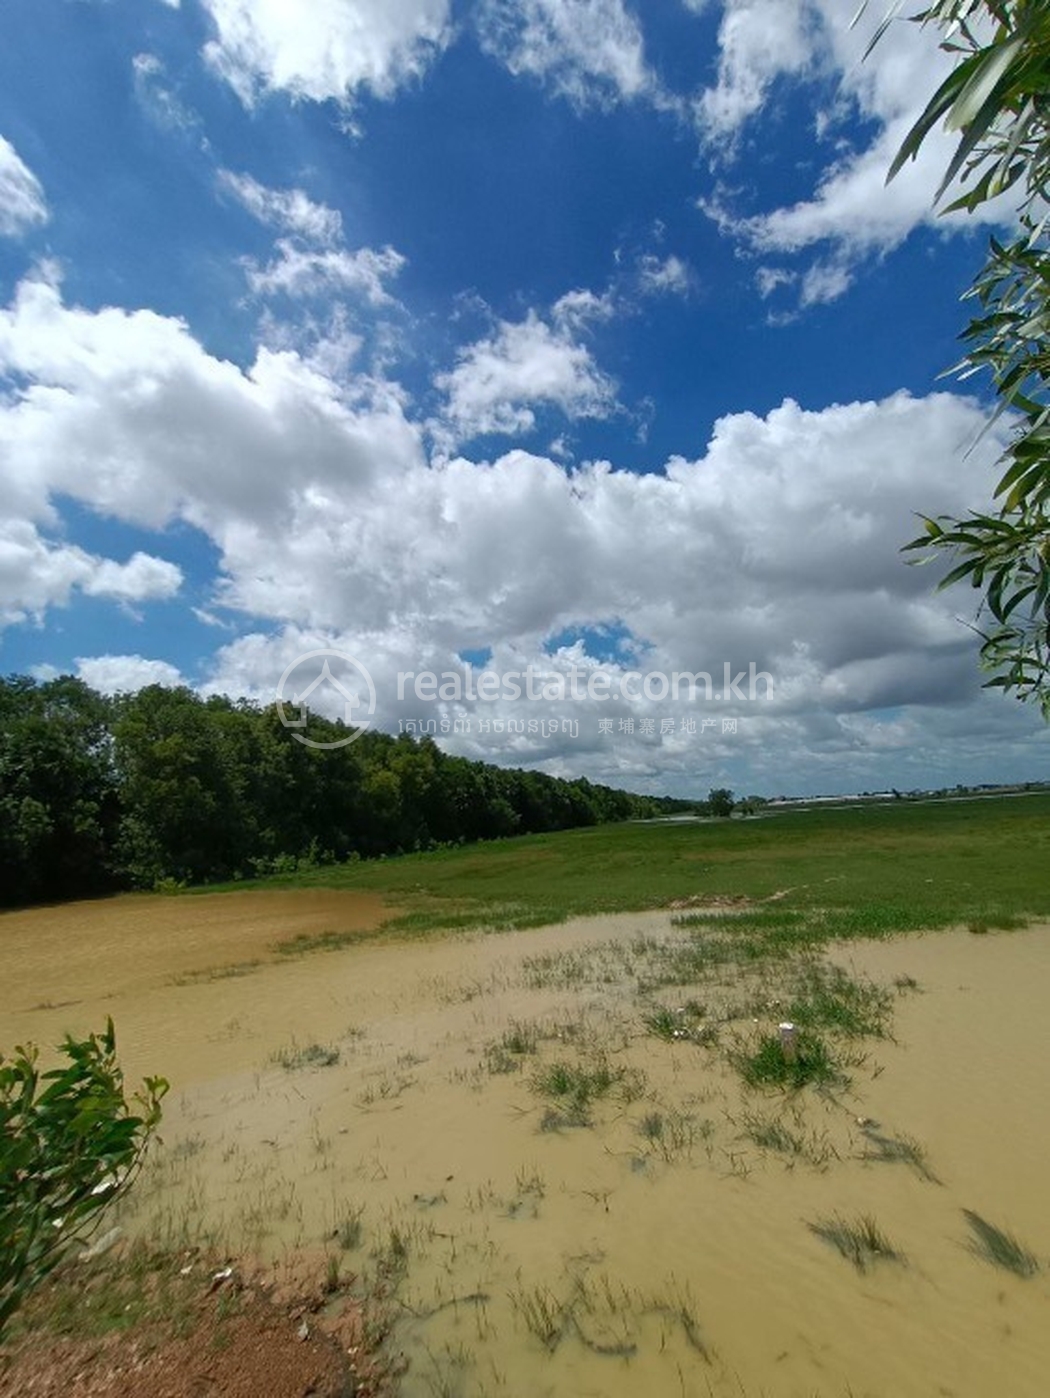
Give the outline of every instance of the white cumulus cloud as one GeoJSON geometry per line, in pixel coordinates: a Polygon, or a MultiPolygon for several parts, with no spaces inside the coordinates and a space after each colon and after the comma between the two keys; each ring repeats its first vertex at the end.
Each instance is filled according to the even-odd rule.
{"type": "Polygon", "coordinates": [[[170,599],[179,592],[183,579],[182,570],[168,561],[138,551],[126,564],[95,556],[76,546],[50,540],[43,536],[30,519],[12,517],[0,518],[0,628],[30,620],[40,622],[50,607],[67,605],[75,588],[87,595],[111,599],[126,604],[170,599]]]}
{"type": "Polygon", "coordinates": [[[183,581],[182,570],[171,562],[138,551],[124,565],[108,559],[99,561],[92,575],[83,583],[85,594],[110,598],[127,603],[169,599],[177,594],[183,581]]]}
{"type": "Polygon", "coordinates": [[[449,40],[450,0],[311,0],[311,4],[294,4],[284,0],[201,0],[215,25],[216,37],[205,45],[205,58],[250,107],[261,95],[282,91],[295,100],[350,102],[361,88],[382,97],[390,97],[399,87],[420,77],[449,40]]]}
{"type": "Polygon", "coordinates": [[[707,141],[733,139],[745,121],[761,109],[776,78],[805,71],[815,60],[815,47],[806,18],[812,7],[806,0],[725,0],[718,36],[719,59],[717,81],[697,98],[696,118],[707,141]]]}
{"type": "Polygon", "coordinates": [[[185,681],[178,668],[162,660],[145,658],[140,655],[106,655],[90,657],[77,657],[76,662],[78,677],[95,690],[105,694],[134,693],[148,686],[157,685],[174,688],[183,685],[185,681]]]}
{"type": "Polygon", "coordinates": [[[531,310],[521,323],[501,322],[493,334],[461,350],[455,369],[437,378],[436,385],[447,397],[445,417],[459,441],[484,433],[526,433],[536,425],[535,409],[541,405],[555,407],[570,418],[608,416],[615,408],[615,385],[597,366],[588,347],[572,338],[567,307],[561,302],[564,328],[553,328],[531,310]]]}

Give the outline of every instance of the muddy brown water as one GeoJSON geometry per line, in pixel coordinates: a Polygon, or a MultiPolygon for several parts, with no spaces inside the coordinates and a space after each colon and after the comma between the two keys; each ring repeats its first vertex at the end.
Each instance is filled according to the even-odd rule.
{"type": "MultiPolygon", "coordinates": [[[[129,1075],[162,1071],[172,1080],[161,1144],[133,1196],[124,1226],[173,1238],[215,1236],[233,1250],[328,1249],[344,1273],[381,1286],[408,1362],[404,1395],[709,1396],[1037,1398],[1050,1391],[1049,1024],[1050,927],[980,938],[960,931],[828,949],[831,958],[881,982],[916,981],[895,999],[892,1040],[866,1041],[848,1095],[745,1093],[718,1047],[657,1040],[645,1031],[630,947],[680,935],[661,912],[582,920],[553,928],[408,943],[376,941],[290,960],[272,955],[273,944],[298,933],[372,928],[384,915],[380,900],[324,891],[113,900],[1,917],[0,1045],[97,1028],[112,1013],[129,1075]],[[549,1121],[550,1103],[532,1085],[539,1068],[560,1060],[630,1070],[583,1126],[549,1121]],[[905,1260],[876,1259],[862,1273],[807,1227],[819,1220],[872,1216],[905,1260]],[[1017,1235],[1043,1267],[1024,1279],[976,1255],[963,1209],[1017,1235]],[[799,1150],[755,1145],[761,1124],[785,1126],[799,1150]],[[516,1024],[537,1036],[535,1053],[515,1054],[499,1043],[516,1024]],[[881,1159],[879,1141],[919,1143],[919,1159],[881,1159]]],[[[715,1013],[733,984],[698,989],[715,1013]]],[[[679,989],[657,997],[670,1007],[693,992],[679,989]]]]}

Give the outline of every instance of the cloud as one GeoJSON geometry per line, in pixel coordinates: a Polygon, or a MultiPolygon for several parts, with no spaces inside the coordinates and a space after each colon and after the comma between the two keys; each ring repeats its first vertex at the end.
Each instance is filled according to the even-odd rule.
{"type": "Polygon", "coordinates": [[[40,275],[22,282],[11,306],[0,312],[0,373],[20,386],[0,410],[0,492],[12,514],[54,522],[56,515],[49,498],[57,490],[89,501],[101,511],[155,528],[180,517],[205,529],[238,532],[253,519],[278,515],[302,486],[303,463],[308,461],[310,486],[318,493],[336,484],[343,490],[379,469],[389,472],[421,458],[417,431],[405,421],[401,396],[393,386],[364,376],[337,384],[292,351],[260,350],[247,370],[207,354],[181,321],[144,310],[130,312],[108,306],[95,312],[63,304],[59,287],[40,275]]]}
{"type": "Polygon", "coordinates": [[[280,294],[294,298],[349,293],[360,294],[373,305],[390,304],[393,299],[386,290],[384,282],[397,276],[407,260],[391,246],[380,249],[363,248],[353,251],[332,248],[320,250],[299,248],[289,238],[277,240],[278,256],[264,267],[246,258],[245,267],[250,287],[255,294],[266,296],[280,294]]]}
{"type": "MultiPolygon", "coordinates": [[[[615,408],[615,384],[598,369],[588,348],[571,337],[570,323],[574,320],[564,301],[559,302],[561,326],[554,329],[531,310],[522,322],[501,321],[493,334],[461,350],[455,369],[436,378],[436,387],[448,397],[443,418],[459,441],[487,433],[518,434],[530,432],[536,424],[535,408],[542,406],[555,407],[571,419],[583,417],[599,418],[609,416],[615,408]]],[[[579,302],[572,303],[578,318],[579,302]]]]}
{"type": "Polygon", "coordinates": [[[126,603],[170,599],[179,592],[183,579],[181,569],[170,562],[138,551],[123,565],[107,559],[99,561],[93,574],[83,584],[84,591],[89,595],[115,599],[126,603]]]}
{"type": "MultiPolygon", "coordinates": [[[[362,297],[373,306],[393,304],[384,283],[398,276],[407,260],[392,247],[349,250],[343,246],[343,226],[340,212],[312,200],[300,189],[275,189],[264,185],[251,176],[221,169],[218,176],[219,189],[241,203],[256,219],[286,234],[275,241],[276,254],[265,266],[252,258],[241,259],[252,292],[260,297],[282,296],[297,300],[322,296],[327,298],[348,294],[362,297]]],[[[336,334],[343,350],[347,349],[346,329],[343,325],[336,334]]],[[[353,352],[361,342],[354,337],[353,352]]]]}
{"type": "Polygon", "coordinates": [[[220,190],[234,197],[259,221],[322,246],[330,246],[342,242],[342,216],[338,211],[313,201],[300,189],[279,190],[267,187],[249,175],[221,169],[217,177],[220,190]]]}
{"type": "Polygon", "coordinates": [[[154,54],[144,52],[134,56],[132,62],[134,89],[137,100],[150,118],[159,126],[166,129],[188,131],[200,125],[200,119],[179,97],[165,81],[165,66],[162,60],[154,54]]]}
{"type": "Polygon", "coordinates": [[[918,154],[887,187],[886,176],[899,147],[952,62],[937,46],[937,26],[924,27],[901,20],[891,25],[867,59],[863,55],[879,12],[872,6],[862,24],[852,25],[852,10],[837,0],[725,0],[719,34],[720,54],[718,84],[702,93],[694,106],[699,128],[708,148],[731,160],[744,125],[760,123],[771,102],[775,83],[782,79],[837,85],[833,101],[818,110],[812,136],[830,152],[817,175],[812,193],[796,202],[750,214],[740,213],[723,193],[705,197],[699,204],[724,233],[761,254],[797,255],[821,247],[821,270],[801,282],[803,305],[823,302],[846,290],[853,266],[862,258],[891,252],[919,226],[934,226],[945,232],[978,224],[999,225],[1012,222],[1012,211],[1003,199],[981,207],[976,214],[939,215],[932,201],[958,138],[936,127],[918,154]]]}
{"type": "Polygon", "coordinates": [[[76,662],[78,677],[95,690],[105,694],[134,693],[152,684],[175,688],[186,684],[178,668],[162,660],[145,658],[140,655],[107,655],[91,657],[77,657],[76,662]]]}
{"type": "Polygon", "coordinates": [[[85,595],[114,600],[127,604],[169,599],[177,594],[184,578],[179,567],[167,561],[138,551],[126,564],[92,555],[78,547],[54,542],[43,537],[30,520],[0,517],[0,628],[32,620],[40,623],[49,607],[68,605],[73,590],[80,589],[85,595]]]}
{"type": "Polygon", "coordinates": [[[802,308],[834,301],[844,294],[852,284],[853,275],[848,266],[840,262],[817,263],[809,267],[802,277],[800,303],[802,308]]]}
{"type": "MultiPolygon", "coordinates": [[[[931,592],[933,570],[906,568],[897,550],[915,530],[915,510],[961,514],[986,496],[1005,428],[997,425],[959,465],[984,423],[979,406],[950,392],[806,409],[788,400],[763,416],[737,412],[718,420],[707,443],[638,474],[596,461],[569,471],[556,461],[515,448],[494,460],[426,459],[423,423],[412,421],[398,384],[363,374],[334,381],[293,352],[260,350],[245,369],[209,355],[181,323],[149,312],[67,306],[56,286],[39,278],[25,282],[0,318],[0,368],[9,378],[0,406],[0,492],[7,514],[0,568],[7,619],[31,618],[85,586],[122,600],[170,594],[177,571],[160,559],[100,560],[42,535],[60,524],[63,497],[148,530],[181,518],[211,539],[220,561],[207,600],[253,628],[214,652],[204,688],[270,699],[282,671],[301,653],[333,644],[368,665],[380,698],[379,722],[394,732],[407,719],[499,717],[503,727],[448,738],[463,753],[648,786],[695,789],[699,763],[708,783],[772,791],[798,786],[916,785],[943,765],[1001,764],[1038,719],[979,695],[974,636],[957,618],[971,596],[931,592]],[[752,662],[776,681],[768,702],[714,704],[739,719],[739,734],[687,734],[678,725],[702,709],[654,697],[532,706],[523,698],[445,706],[398,695],[398,672],[463,671],[462,651],[492,650],[488,671],[604,672],[617,684],[628,671],[710,671],[720,690],[724,663],[746,674],[752,662]],[[600,734],[600,719],[673,719],[674,732],[600,734]],[[577,733],[514,733],[505,724],[540,716],[576,722],[577,733]],[[587,640],[602,628],[624,640],[617,652],[587,640]]],[[[467,433],[546,404],[571,412],[611,410],[611,390],[580,345],[534,313],[467,348],[445,387],[467,433]]]]}
{"type": "Polygon", "coordinates": [[[766,299],[781,286],[789,286],[797,280],[798,273],[787,269],[768,266],[762,266],[757,269],[755,276],[755,284],[762,299],[766,299]]]}
{"type": "Polygon", "coordinates": [[[672,255],[662,259],[652,254],[646,254],[639,258],[638,267],[639,284],[642,294],[687,296],[693,285],[693,275],[688,265],[679,257],[672,255]]]}
{"type": "Polygon", "coordinates": [[[49,213],[42,186],[37,178],[6,139],[0,135],[0,236],[18,237],[49,220],[49,213]]]}
{"type": "Polygon", "coordinates": [[[555,92],[581,108],[593,105],[608,107],[618,102],[660,96],[660,86],[645,60],[642,28],[620,0],[482,0],[477,13],[477,22],[483,48],[502,62],[512,74],[542,80],[555,92]]]}
{"type": "Polygon", "coordinates": [[[617,312],[616,300],[611,292],[600,295],[586,289],[576,289],[561,296],[552,307],[552,318],[560,328],[574,330],[612,319],[617,312]]]}
{"type": "Polygon", "coordinates": [[[315,0],[309,5],[290,5],[281,0],[201,0],[215,25],[216,37],[205,45],[205,59],[234,89],[249,108],[268,93],[284,92],[293,100],[352,102],[361,88],[387,99],[401,86],[420,78],[449,40],[450,0],[315,0]]]}
{"type": "Polygon", "coordinates": [[[774,81],[783,75],[803,73],[814,65],[816,53],[806,14],[813,8],[804,0],[725,0],[718,36],[719,64],[716,84],[700,94],[695,107],[696,120],[707,142],[734,140],[744,122],[762,109],[774,81]]]}

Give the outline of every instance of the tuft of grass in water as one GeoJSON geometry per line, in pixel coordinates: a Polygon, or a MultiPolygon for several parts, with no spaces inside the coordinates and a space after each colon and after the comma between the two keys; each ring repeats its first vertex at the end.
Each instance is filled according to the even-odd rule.
{"type": "Polygon", "coordinates": [[[876,1261],[894,1261],[900,1263],[905,1261],[903,1254],[896,1250],[871,1215],[861,1215],[851,1221],[834,1214],[834,1216],[808,1223],[810,1231],[834,1248],[862,1273],[876,1261]]]}
{"type": "Polygon", "coordinates": [[[495,1075],[501,1075],[519,1072],[522,1066],[521,1059],[506,1050],[499,1043],[487,1045],[484,1052],[485,1062],[485,1067],[488,1073],[495,1075]]]}
{"type": "Polygon", "coordinates": [[[538,1033],[534,1026],[514,1022],[499,1039],[488,1044],[484,1051],[487,1071],[494,1074],[504,1074],[519,1071],[522,1065],[523,1058],[536,1052],[538,1040],[538,1033]]]}
{"type": "Polygon", "coordinates": [[[872,983],[855,979],[839,966],[815,961],[806,961],[799,970],[793,999],[786,1008],[784,1018],[805,1027],[826,1030],[851,1038],[884,1037],[892,1008],[892,998],[889,991],[872,983]]]}
{"type": "Polygon", "coordinates": [[[784,1088],[799,1089],[809,1084],[822,1085],[843,1085],[848,1081],[826,1042],[813,1031],[804,1029],[797,1034],[795,1057],[787,1056],[777,1034],[762,1035],[753,1049],[740,1048],[730,1051],[730,1060],[748,1086],[756,1088],[784,1088]]]}
{"type": "Polygon", "coordinates": [[[514,1021],[504,1033],[500,1041],[503,1048],[508,1052],[519,1056],[535,1053],[538,1040],[538,1033],[535,1026],[514,1021]]]}
{"type": "Polygon", "coordinates": [[[542,1199],[546,1192],[546,1183],[544,1178],[537,1168],[528,1168],[523,1166],[516,1172],[516,1190],[519,1197],[531,1196],[536,1199],[542,1199]]]}
{"type": "Polygon", "coordinates": [[[687,1040],[703,1042],[709,1038],[709,1031],[701,1023],[706,1014],[705,1007],[694,1000],[673,1010],[664,1006],[657,1006],[642,1015],[642,1024],[649,1033],[667,1042],[687,1040]]]}
{"type": "Polygon", "coordinates": [[[330,1045],[326,1046],[315,1042],[301,1046],[294,1042],[290,1045],[277,1050],[271,1057],[272,1062],[289,1071],[313,1067],[325,1067],[338,1065],[340,1059],[340,1051],[338,1047],[330,1045]]]}
{"type": "Polygon", "coordinates": [[[404,1074],[394,1074],[383,1072],[367,1084],[355,1099],[355,1104],[363,1108],[371,1107],[377,1103],[394,1100],[416,1083],[416,1079],[404,1074]]]}
{"type": "Polygon", "coordinates": [[[873,1129],[867,1128],[864,1133],[870,1148],[864,1151],[862,1159],[878,1163],[900,1163],[908,1165],[923,1179],[929,1182],[940,1184],[940,1180],[929,1166],[925,1147],[913,1137],[905,1134],[895,1137],[883,1136],[873,1129]]]}
{"type": "Polygon", "coordinates": [[[800,1159],[816,1167],[824,1166],[838,1155],[825,1133],[806,1129],[801,1114],[796,1113],[793,1123],[789,1124],[782,1115],[768,1116],[758,1112],[745,1112],[740,1120],[744,1135],[762,1150],[771,1151],[786,1157],[790,1165],[800,1159]]]}
{"type": "Polygon", "coordinates": [[[698,1123],[693,1116],[674,1109],[666,1111],[649,1111],[637,1122],[637,1130],[647,1144],[659,1152],[668,1163],[681,1154],[689,1152],[699,1139],[708,1139],[713,1128],[710,1122],[698,1123]]]}
{"type": "Polygon", "coordinates": [[[638,1133],[652,1145],[663,1141],[665,1129],[665,1122],[663,1114],[659,1110],[645,1114],[638,1124],[638,1133]]]}
{"type": "Polygon", "coordinates": [[[590,1065],[559,1060],[540,1069],[533,1078],[532,1087],[538,1094],[555,1099],[557,1120],[545,1118],[541,1129],[556,1129],[557,1125],[590,1125],[590,1108],[594,1102],[606,1096],[618,1085],[626,1085],[632,1090],[638,1085],[628,1083],[628,1075],[625,1069],[613,1069],[606,1060],[599,1058],[590,1065]]]}
{"type": "Polygon", "coordinates": [[[621,983],[635,974],[636,949],[616,941],[609,941],[577,949],[537,954],[524,958],[522,963],[523,983],[531,989],[552,988],[577,990],[587,986],[604,986],[621,983]]]}
{"type": "Polygon", "coordinates": [[[333,1232],[333,1237],[343,1251],[352,1251],[359,1247],[363,1236],[363,1221],[364,1205],[350,1207],[345,1216],[337,1225],[333,1232]]]}
{"type": "Polygon", "coordinates": [[[521,1288],[511,1292],[509,1298],[516,1314],[520,1316],[528,1331],[537,1338],[548,1351],[553,1353],[562,1339],[568,1320],[565,1304],[546,1286],[537,1286],[529,1289],[521,1288]]]}
{"type": "Polygon", "coordinates": [[[326,1259],[325,1275],[322,1285],[322,1293],[329,1296],[336,1294],[341,1288],[341,1266],[339,1257],[330,1253],[326,1259]]]}
{"type": "Polygon", "coordinates": [[[791,1130],[782,1119],[765,1117],[757,1113],[746,1113],[743,1119],[745,1134],[760,1148],[790,1155],[802,1155],[804,1141],[800,1133],[791,1130]]]}
{"type": "Polygon", "coordinates": [[[659,1007],[643,1015],[642,1022],[649,1033],[666,1041],[670,1041],[683,1037],[683,1029],[680,1018],[675,1012],[665,1007],[659,1007]]]}
{"type": "Polygon", "coordinates": [[[712,1355],[704,1340],[693,1296],[687,1287],[681,1287],[672,1276],[666,1289],[651,1296],[629,1288],[605,1275],[594,1277],[575,1275],[560,1296],[547,1286],[519,1287],[508,1295],[515,1313],[549,1353],[553,1353],[567,1336],[572,1336],[593,1353],[602,1357],[628,1360],[639,1352],[640,1322],[647,1316],[660,1315],[680,1327],[689,1346],[708,1363],[712,1355]]]}
{"type": "Polygon", "coordinates": [[[375,1264],[377,1282],[382,1286],[394,1286],[404,1275],[407,1269],[409,1256],[409,1240],[405,1233],[395,1225],[391,1225],[385,1242],[374,1249],[372,1254],[375,1264]]]}
{"type": "Polygon", "coordinates": [[[964,1208],[963,1213],[971,1231],[970,1249],[976,1256],[1021,1278],[1028,1279],[1036,1275],[1041,1269],[1040,1260],[1013,1235],[999,1228],[974,1211],[964,1208]]]}

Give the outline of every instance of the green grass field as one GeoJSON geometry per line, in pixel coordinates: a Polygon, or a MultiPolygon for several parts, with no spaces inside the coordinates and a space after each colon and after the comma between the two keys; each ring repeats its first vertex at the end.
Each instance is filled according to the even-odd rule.
{"type": "MultiPolygon", "coordinates": [[[[266,880],[261,887],[334,887],[381,892],[404,911],[385,926],[401,935],[468,926],[507,928],[553,923],[571,916],[661,907],[678,900],[723,895],[760,899],[784,892],[783,908],[822,911],[831,936],[864,936],[965,923],[986,931],[1031,916],[1050,916],[1050,795],[787,811],[759,819],[687,824],[633,823],[497,841],[450,850],[310,870],[266,880]]],[[[343,942],[335,929],[330,944],[343,942]]]]}

